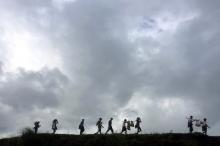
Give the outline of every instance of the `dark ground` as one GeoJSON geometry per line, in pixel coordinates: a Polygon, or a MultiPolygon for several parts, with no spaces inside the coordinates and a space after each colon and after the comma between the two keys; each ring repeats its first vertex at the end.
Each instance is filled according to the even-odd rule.
{"type": "Polygon", "coordinates": [[[123,146],[178,146],[220,146],[220,137],[211,137],[199,134],[191,134],[193,135],[187,134],[154,134],[132,135],[123,135],[119,134],[109,135],[85,135],[81,136],[77,135],[64,135],[58,134],[54,135],[50,134],[38,134],[36,135],[31,133],[27,134],[24,134],[20,137],[1,139],[0,140],[0,146],[123,146]]]}

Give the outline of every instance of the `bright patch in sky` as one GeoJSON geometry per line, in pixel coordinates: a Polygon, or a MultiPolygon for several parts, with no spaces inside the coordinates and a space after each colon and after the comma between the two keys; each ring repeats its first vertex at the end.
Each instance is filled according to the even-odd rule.
{"type": "Polygon", "coordinates": [[[23,68],[27,70],[38,70],[44,67],[54,68],[57,67],[62,67],[62,61],[60,57],[59,53],[57,49],[52,47],[47,41],[47,39],[43,37],[27,31],[12,31],[10,32],[5,34],[4,38],[5,44],[7,44],[6,49],[7,47],[7,62],[5,66],[8,70],[15,70],[18,68],[23,68]]]}

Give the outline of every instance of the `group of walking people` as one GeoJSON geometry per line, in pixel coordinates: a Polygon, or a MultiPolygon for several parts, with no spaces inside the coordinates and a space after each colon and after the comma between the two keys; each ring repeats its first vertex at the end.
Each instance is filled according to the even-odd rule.
{"type": "MultiPolygon", "coordinates": [[[[187,118],[188,122],[189,133],[193,133],[194,129],[194,123],[195,121],[195,126],[199,128],[201,127],[202,133],[206,135],[207,135],[207,129],[211,127],[207,124],[207,119],[205,118],[204,117],[203,121],[198,119],[194,119],[193,116],[189,116],[191,117],[187,118]]],[[[136,128],[137,130],[136,134],[139,134],[142,130],[140,126],[141,120],[141,118],[139,117],[137,117],[135,125],[134,126],[134,121],[132,121],[125,119],[124,120],[122,123],[122,128],[120,133],[123,134],[123,133],[127,134],[127,132],[129,129],[130,131],[132,127],[136,128]]],[[[94,134],[102,134],[102,128],[104,128],[101,116],[96,123],[96,125],[98,129],[96,133],[94,134]]],[[[110,118],[108,122],[108,127],[106,132],[104,133],[106,134],[110,131],[113,135],[114,131],[112,125],[113,118],[110,118]]],[[[57,119],[54,119],[52,122],[52,133],[55,134],[58,128],[57,129],[57,124],[59,123],[57,119]]],[[[84,133],[85,129],[84,124],[85,120],[83,119],[82,119],[79,125],[80,135],[81,135],[84,133]]],[[[35,133],[37,133],[41,125],[40,126],[40,121],[36,121],[35,123],[34,121],[34,128],[33,128],[35,133]]]]}
{"type": "MultiPolygon", "coordinates": [[[[126,134],[127,134],[127,130],[131,130],[131,126],[132,127],[135,127],[137,130],[136,134],[138,134],[142,131],[140,125],[141,121],[140,117],[137,117],[135,126],[134,126],[134,122],[132,121],[127,121],[127,119],[124,119],[123,124],[122,122],[122,127],[121,134],[125,133],[126,134]]],[[[100,119],[97,121],[96,125],[98,129],[96,133],[94,134],[102,134],[102,128],[104,128],[102,120],[102,118],[98,118],[100,119]]],[[[108,122],[108,127],[106,132],[104,133],[107,134],[110,130],[113,135],[114,131],[112,125],[113,118],[110,118],[108,122]]],[[[84,125],[84,121],[86,120],[82,119],[81,123],[79,125],[80,135],[82,135],[85,130],[84,125]]]]}
{"type": "MultiPolygon", "coordinates": [[[[57,119],[54,119],[52,122],[52,130],[53,132],[51,133],[55,134],[55,133],[58,128],[57,127],[58,122],[59,123],[57,119]]],[[[40,122],[41,121],[35,121],[34,124],[34,129],[33,127],[34,131],[35,135],[37,133],[39,128],[41,127],[40,122]]]]}
{"type": "Polygon", "coordinates": [[[140,126],[141,121],[140,117],[137,117],[135,126],[134,126],[134,122],[133,121],[129,121],[126,119],[125,118],[122,125],[122,129],[121,134],[124,132],[126,134],[127,134],[127,130],[131,130],[131,126],[132,127],[135,127],[137,130],[136,134],[139,134],[142,130],[140,126]]]}
{"type": "Polygon", "coordinates": [[[188,125],[187,125],[189,129],[189,133],[193,133],[194,130],[193,125],[194,127],[193,123],[195,122],[195,126],[199,128],[201,127],[202,133],[206,135],[207,135],[207,129],[211,127],[207,124],[207,119],[205,118],[204,117],[203,121],[198,119],[194,119],[193,116],[189,116],[191,117],[187,118],[188,120],[188,125]]]}
{"type": "MultiPolygon", "coordinates": [[[[134,122],[132,121],[127,121],[127,119],[124,119],[123,124],[122,122],[122,127],[121,134],[123,133],[127,134],[127,130],[131,130],[131,126],[132,127],[135,127],[137,130],[136,134],[139,134],[142,130],[140,126],[141,121],[140,117],[137,117],[135,126],[134,126],[134,122]]],[[[102,118],[99,118],[97,122],[96,121],[96,125],[98,129],[96,133],[94,134],[102,134],[102,128],[104,128],[102,120],[102,118]]],[[[110,131],[113,135],[114,131],[112,125],[113,118],[109,118],[111,119],[108,122],[108,127],[106,132],[104,133],[106,134],[110,131]]],[[[84,133],[85,129],[84,125],[85,119],[82,119],[79,125],[80,135],[82,135],[84,133]]],[[[54,119],[52,122],[52,128],[53,132],[51,133],[55,134],[57,129],[57,124],[59,123],[57,119],[54,119]]],[[[36,134],[41,125],[40,126],[40,121],[36,121],[35,123],[34,121],[34,133],[36,134]]]]}

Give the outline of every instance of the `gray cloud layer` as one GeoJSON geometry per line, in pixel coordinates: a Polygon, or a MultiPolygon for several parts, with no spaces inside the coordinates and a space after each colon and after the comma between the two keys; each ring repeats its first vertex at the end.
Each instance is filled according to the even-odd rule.
{"type": "MultiPolygon", "coordinates": [[[[23,69],[18,69],[17,73],[9,72],[1,66],[0,105],[5,109],[0,113],[4,120],[0,121],[0,126],[1,133],[14,132],[16,128],[9,123],[15,118],[20,122],[23,116],[27,122],[18,124],[22,127],[32,123],[33,117],[43,119],[50,122],[54,115],[62,119],[62,130],[67,131],[79,122],[81,117],[87,118],[87,127],[92,129],[98,117],[103,116],[105,120],[114,115],[118,128],[123,117],[132,118],[142,116],[144,132],[167,132],[172,129],[178,132],[185,132],[185,117],[192,113],[199,118],[207,117],[213,128],[219,129],[219,114],[218,110],[219,100],[219,56],[219,33],[218,22],[219,17],[218,0],[210,2],[199,0],[179,2],[172,0],[165,2],[160,0],[135,2],[122,0],[116,1],[85,0],[67,1],[62,0],[50,1],[26,1],[22,0],[18,1],[10,0],[6,2],[0,2],[2,8],[1,13],[0,32],[6,35],[9,31],[28,32],[42,41],[35,47],[47,50],[49,45],[62,59],[62,66],[57,66],[58,69],[49,69],[43,68],[38,71],[34,71],[23,69]],[[50,117],[44,118],[49,113],[50,117]],[[9,25],[13,23],[18,25],[9,25]]],[[[4,39],[0,39],[0,55],[3,66],[7,66],[7,60],[11,59],[7,51],[8,45],[4,39]]],[[[219,134],[219,130],[212,130],[211,134],[219,134]]],[[[46,67],[54,66],[53,62],[46,67]]],[[[49,129],[50,125],[44,128],[49,129]]]]}

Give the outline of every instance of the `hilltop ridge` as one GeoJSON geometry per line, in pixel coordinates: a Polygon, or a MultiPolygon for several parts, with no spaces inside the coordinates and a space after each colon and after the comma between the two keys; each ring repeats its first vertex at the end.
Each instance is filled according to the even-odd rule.
{"type": "Polygon", "coordinates": [[[27,134],[20,137],[18,137],[1,139],[0,142],[0,146],[220,146],[220,137],[208,136],[207,136],[200,134],[145,134],[137,135],[133,134],[123,135],[119,134],[107,135],[82,135],[84,136],[77,135],[55,134],[56,135],[48,134],[27,134]]]}

